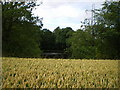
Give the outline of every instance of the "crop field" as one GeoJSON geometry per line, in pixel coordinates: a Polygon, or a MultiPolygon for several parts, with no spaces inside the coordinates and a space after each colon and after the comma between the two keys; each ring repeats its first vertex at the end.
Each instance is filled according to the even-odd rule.
{"type": "Polygon", "coordinates": [[[118,60],[88,60],[82,59],[84,60],[76,59],[49,59],[23,58],[11,58],[3,57],[2,60],[2,68],[3,80],[2,78],[3,84],[2,88],[118,88],[118,60]]]}

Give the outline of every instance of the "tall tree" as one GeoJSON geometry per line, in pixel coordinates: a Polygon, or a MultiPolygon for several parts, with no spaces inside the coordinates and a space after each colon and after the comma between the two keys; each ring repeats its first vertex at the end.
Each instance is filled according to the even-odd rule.
{"type": "Polygon", "coordinates": [[[32,10],[36,5],[36,3],[34,2],[3,2],[2,5],[2,17],[3,21],[2,23],[3,27],[2,31],[3,47],[2,46],[3,52],[3,56],[8,56],[25,57],[39,57],[41,52],[38,41],[39,40],[38,35],[37,35],[40,29],[42,24],[41,20],[37,17],[33,17],[32,14],[32,10]],[[36,22],[39,20],[41,24],[40,26],[36,25],[36,22]]]}
{"type": "Polygon", "coordinates": [[[53,33],[49,30],[48,29],[44,29],[42,30],[42,34],[41,39],[42,37],[41,44],[41,49],[44,51],[50,51],[55,49],[55,37],[53,33]]]}
{"type": "Polygon", "coordinates": [[[56,49],[59,50],[60,50],[64,51],[67,47],[67,43],[66,43],[68,38],[70,37],[73,31],[71,27],[68,27],[60,29],[60,27],[58,27],[54,30],[53,34],[54,33],[56,40],[56,47],[57,45],[56,49]]]}
{"type": "Polygon", "coordinates": [[[99,9],[94,11],[95,15],[95,18],[97,22],[95,25],[94,29],[96,29],[97,33],[97,37],[99,40],[100,41],[97,47],[98,47],[97,50],[98,53],[97,54],[98,58],[102,57],[103,58],[118,59],[120,58],[120,52],[119,54],[120,50],[120,26],[119,28],[120,24],[120,2],[115,2],[117,1],[112,2],[108,1],[104,3],[102,9],[99,9]]]}
{"type": "Polygon", "coordinates": [[[82,59],[85,58],[90,59],[91,58],[95,58],[95,48],[93,46],[93,40],[94,40],[93,36],[89,33],[85,31],[78,29],[77,31],[73,33],[72,37],[68,39],[68,43],[69,42],[71,46],[70,46],[69,50],[71,53],[71,58],[75,58],[80,59],[78,58],[82,59]]]}

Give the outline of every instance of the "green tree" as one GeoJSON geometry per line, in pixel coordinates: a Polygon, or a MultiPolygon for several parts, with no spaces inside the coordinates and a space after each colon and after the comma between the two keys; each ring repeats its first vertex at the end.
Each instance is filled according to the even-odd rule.
{"type": "Polygon", "coordinates": [[[93,36],[89,33],[85,31],[78,29],[77,31],[73,33],[72,37],[68,39],[68,43],[69,42],[71,46],[70,46],[69,50],[71,53],[71,58],[75,58],[79,59],[80,57],[80,59],[87,58],[88,59],[95,58],[95,54],[94,51],[95,53],[95,48],[93,46],[93,40],[94,40],[93,36]]]}
{"type": "Polygon", "coordinates": [[[41,44],[41,49],[44,51],[50,51],[55,49],[55,37],[53,33],[49,30],[48,29],[44,29],[42,30],[42,34],[41,39],[42,37],[41,44]]]}
{"type": "Polygon", "coordinates": [[[39,41],[38,33],[42,25],[42,24],[41,20],[37,17],[33,17],[32,14],[32,10],[36,5],[36,3],[34,2],[3,2],[2,5],[2,21],[3,19],[2,26],[2,37],[3,43],[2,41],[3,47],[2,46],[3,52],[3,56],[7,56],[24,57],[39,57],[41,52],[40,48],[39,47],[40,44],[39,41]],[[41,24],[39,26],[35,24],[39,21],[41,24]]]}
{"type": "Polygon", "coordinates": [[[54,32],[56,43],[56,49],[59,50],[66,51],[64,50],[68,47],[67,43],[67,40],[71,35],[73,31],[71,27],[68,27],[60,29],[60,27],[58,27],[54,30],[53,34],[54,32]]]}
{"type": "Polygon", "coordinates": [[[102,9],[99,9],[94,11],[95,15],[96,22],[94,26],[95,26],[94,29],[96,29],[97,33],[97,38],[99,41],[98,45],[97,46],[97,57],[99,58],[103,58],[118,59],[120,58],[120,2],[114,2],[116,1],[112,2],[108,1],[109,2],[105,2],[103,5],[102,9]]]}

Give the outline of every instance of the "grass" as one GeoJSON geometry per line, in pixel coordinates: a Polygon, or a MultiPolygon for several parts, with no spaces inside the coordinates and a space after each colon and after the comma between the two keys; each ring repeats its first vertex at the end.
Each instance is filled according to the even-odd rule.
{"type": "Polygon", "coordinates": [[[85,60],[65,59],[41,59],[23,58],[11,58],[3,57],[2,61],[3,83],[3,88],[118,88],[118,60],[85,60]]]}

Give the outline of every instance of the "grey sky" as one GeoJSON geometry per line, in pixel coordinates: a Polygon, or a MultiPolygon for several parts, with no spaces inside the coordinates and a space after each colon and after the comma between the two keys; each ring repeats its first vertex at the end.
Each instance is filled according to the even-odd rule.
{"type": "MultiPolygon", "coordinates": [[[[85,13],[85,10],[91,10],[92,8],[92,4],[96,5],[95,6],[95,8],[100,8],[102,3],[106,0],[63,0],[65,1],[61,0],[42,0],[43,4],[42,4],[36,8],[37,9],[33,11],[33,12],[35,16],[43,17],[43,26],[44,24],[43,28],[46,28],[52,31],[57,27],[60,26],[60,28],[71,27],[72,27],[74,31],[75,30],[79,29],[81,24],[80,22],[84,20],[85,18],[89,18],[91,17],[91,13],[89,12],[85,13]]],[[[40,2],[40,0],[37,1],[40,2]]]]}

